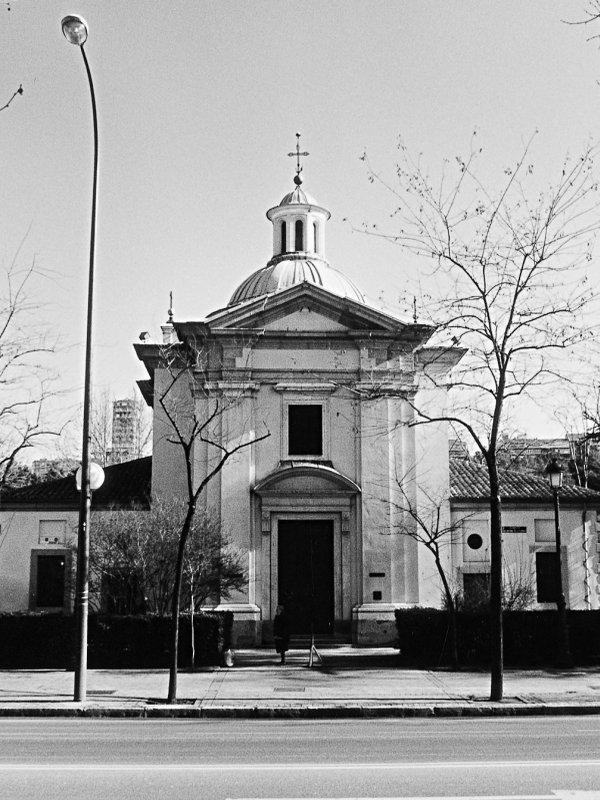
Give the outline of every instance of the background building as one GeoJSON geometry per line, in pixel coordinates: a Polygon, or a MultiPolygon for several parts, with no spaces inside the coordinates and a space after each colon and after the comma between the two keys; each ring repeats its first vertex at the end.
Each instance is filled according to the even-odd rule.
{"type": "Polygon", "coordinates": [[[108,463],[120,463],[142,455],[136,452],[136,401],[131,398],[118,400],[114,400],[112,404],[112,424],[111,447],[108,463]]]}

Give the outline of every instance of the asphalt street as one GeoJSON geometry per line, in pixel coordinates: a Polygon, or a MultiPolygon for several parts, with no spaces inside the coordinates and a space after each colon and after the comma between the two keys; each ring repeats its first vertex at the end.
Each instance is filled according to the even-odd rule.
{"type": "Polygon", "coordinates": [[[179,800],[265,798],[478,798],[544,800],[598,800],[600,796],[600,717],[555,717],[550,718],[355,720],[326,721],[274,720],[224,720],[0,719],[0,796],[4,800],[53,800],[127,798],[148,800],[175,796],[179,800]]]}

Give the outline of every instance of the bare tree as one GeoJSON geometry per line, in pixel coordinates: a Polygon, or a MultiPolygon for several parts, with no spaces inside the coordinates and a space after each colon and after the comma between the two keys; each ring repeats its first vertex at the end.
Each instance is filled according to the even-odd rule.
{"type": "Polygon", "coordinates": [[[581,382],[572,387],[563,408],[556,415],[565,430],[565,435],[569,444],[571,460],[570,464],[576,484],[584,488],[588,488],[590,479],[596,465],[595,453],[600,436],[600,382],[596,379],[592,379],[588,384],[581,382]]]}
{"type": "MultiPolygon", "coordinates": [[[[448,616],[449,649],[451,665],[455,668],[459,665],[458,642],[458,612],[466,609],[465,600],[461,588],[456,585],[452,561],[451,546],[462,542],[464,522],[474,515],[468,514],[458,519],[451,519],[448,503],[448,491],[436,494],[420,491],[425,495],[418,507],[415,501],[404,488],[404,481],[398,480],[398,487],[401,500],[395,507],[405,519],[389,531],[407,536],[425,547],[432,555],[442,585],[443,603],[448,616]]],[[[514,561],[509,562],[505,559],[503,565],[503,593],[502,604],[504,610],[522,610],[531,606],[534,596],[533,577],[528,555],[519,551],[514,561]]],[[[489,586],[482,584],[480,597],[470,598],[468,610],[478,610],[489,605],[489,586]]]]}
{"type": "Polygon", "coordinates": [[[197,345],[174,344],[161,347],[164,380],[158,390],[155,376],[155,392],[158,391],[157,400],[167,426],[167,441],[179,449],[183,456],[186,492],[186,512],[180,526],[171,606],[172,624],[171,659],[168,695],[168,702],[175,703],[177,696],[177,677],[179,622],[186,548],[200,499],[210,483],[221,471],[229,459],[240,451],[268,437],[270,433],[266,431],[259,435],[251,431],[239,432],[231,441],[223,432],[227,427],[228,414],[237,406],[244,389],[228,393],[212,380],[211,360],[215,356],[204,342],[197,345]],[[194,452],[198,447],[206,447],[206,468],[201,476],[194,475],[194,452]]]}
{"type": "Polygon", "coordinates": [[[0,299],[0,489],[6,484],[20,456],[44,437],[61,433],[46,424],[44,414],[47,401],[54,393],[46,358],[55,351],[55,344],[49,340],[47,333],[40,321],[40,306],[30,294],[34,278],[39,275],[35,262],[25,269],[17,269],[18,252],[11,265],[4,273],[0,299]]]}
{"type": "Polygon", "coordinates": [[[580,408],[583,421],[583,426],[584,436],[587,441],[594,442],[600,441],[600,380],[594,379],[588,389],[587,393],[583,396],[579,396],[575,399],[580,408]]]}
{"type": "Polygon", "coordinates": [[[422,308],[438,325],[439,349],[424,348],[420,355],[426,380],[435,381],[436,354],[453,347],[465,347],[465,356],[454,370],[449,388],[449,407],[441,413],[432,413],[417,400],[413,404],[416,424],[447,421],[467,431],[486,465],[490,486],[491,546],[491,700],[501,700],[503,692],[502,582],[502,541],[501,502],[498,472],[498,446],[504,420],[520,401],[550,387],[560,370],[564,375],[568,365],[558,357],[570,351],[592,333],[590,319],[584,314],[592,299],[586,269],[591,259],[593,237],[598,227],[598,185],[593,171],[595,151],[587,148],[579,158],[566,158],[559,171],[556,183],[548,189],[539,189],[530,158],[530,142],[514,166],[504,170],[498,190],[488,189],[476,170],[483,150],[475,145],[475,134],[469,156],[444,162],[439,180],[432,179],[420,162],[413,159],[401,141],[395,183],[385,182],[368,164],[370,180],[384,185],[393,194],[395,229],[390,233],[372,226],[365,229],[370,233],[387,239],[430,264],[422,308]]]}
{"type": "Polygon", "coordinates": [[[512,562],[504,558],[503,573],[503,608],[508,611],[519,611],[529,609],[535,600],[535,584],[530,555],[526,543],[522,543],[512,562]]]}
{"type": "Polygon", "coordinates": [[[444,602],[448,617],[451,665],[455,668],[458,664],[457,619],[457,597],[452,585],[452,576],[447,574],[446,564],[451,563],[451,555],[448,559],[445,554],[455,541],[462,528],[462,520],[454,523],[450,518],[447,495],[442,494],[438,497],[425,493],[426,502],[418,505],[403,486],[403,480],[397,480],[400,502],[395,504],[396,510],[400,512],[404,520],[390,530],[390,532],[405,535],[422,545],[431,553],[442,585],[444,602]]]}

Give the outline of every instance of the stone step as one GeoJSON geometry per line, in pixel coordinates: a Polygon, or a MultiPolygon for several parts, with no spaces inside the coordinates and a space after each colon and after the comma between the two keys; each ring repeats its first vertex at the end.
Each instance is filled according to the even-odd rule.
{"type": "MultiPolygon", "coordinates": [[[[336,635],[315,635],[314,640],[314,644],[317,649],[322,648],[333,648],[342,646],[346,646],[351,643],[350,637],[342,634],[336,635]]],[[[294,635],[290,637],[290,649],[309,649],[313,641],[310,635],[294,635]]]]}

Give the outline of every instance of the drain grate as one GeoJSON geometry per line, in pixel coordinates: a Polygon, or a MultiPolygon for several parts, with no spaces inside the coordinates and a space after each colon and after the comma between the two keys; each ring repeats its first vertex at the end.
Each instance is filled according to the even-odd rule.
{"type": "Polygon", "coordinates": [[[305,687],[299,688],[280,687],[276,687],[272,690],[275,692],[281,692],[300,693],[305,692],[305,687]]]}

